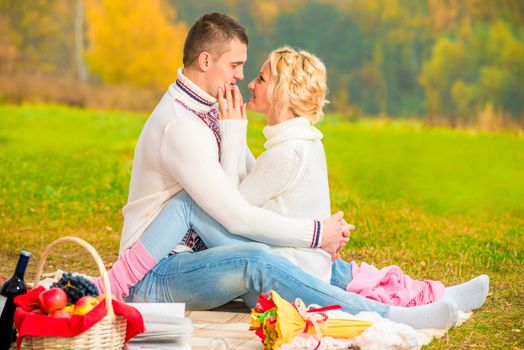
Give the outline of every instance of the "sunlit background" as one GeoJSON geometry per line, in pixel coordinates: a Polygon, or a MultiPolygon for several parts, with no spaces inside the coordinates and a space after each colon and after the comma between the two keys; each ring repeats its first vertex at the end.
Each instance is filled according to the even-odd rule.
{"type": "Polygon", "coordinates": [[[130,1],[124,0],[0,0],[0,102],[54,102],[80,106],[148,111],[154,106],[159,96],[176,77],[176,70],[181,64],[183,42],[189,27],[203,13],[216,10],[233,16],[245,26],[249,35],[249,56],[242,88],[247,95],[246,83],[255,75],[270,50],[285,44],[311,51],[323,59],[328,67],[331,105],[328,110],[352,118],[362,116],[415,117],[431,123],[473,127],[490,130],[502,128],[521,128],[524,124],[524,2],[517,0],[488,1],[482,0],[346,0],[299,1],[295,0],[217,0],[201,1],[167,0],[130,1]]]}

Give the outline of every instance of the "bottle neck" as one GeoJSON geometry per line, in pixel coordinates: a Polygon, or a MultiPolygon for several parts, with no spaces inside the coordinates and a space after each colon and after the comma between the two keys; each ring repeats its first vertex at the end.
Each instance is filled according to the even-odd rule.
{"type": "Polygon", "coordinates": [[[14,275],[20,278],[21,279],[23,279],[30,256],[30,253],[26,252],[27,251],[22,251],[19,258],[18,262],[16,266],[15,273],[14,275]]]}

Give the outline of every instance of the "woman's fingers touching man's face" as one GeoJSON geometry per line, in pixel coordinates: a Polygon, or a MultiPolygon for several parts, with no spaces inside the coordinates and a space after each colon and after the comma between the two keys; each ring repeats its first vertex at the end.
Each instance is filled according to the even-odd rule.
{"type": "Polygon", "coordinates": [[[223,120],[228,119],[246,119],[247,115],[245,105],[243,102],[243,98],[237,85],[233,86],[225,84],[223,88],[221,87],[218,88],[218,100],[219,112],[220,114],[219,119],[223,120]]]}

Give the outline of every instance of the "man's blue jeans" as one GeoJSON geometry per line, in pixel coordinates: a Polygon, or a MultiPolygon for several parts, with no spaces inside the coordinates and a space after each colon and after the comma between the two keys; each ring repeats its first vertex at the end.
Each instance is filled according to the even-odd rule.
{"type": "Polygon", "coordinates": [[[220,306],[238,297],[243,297],[249,307],[253,307],[258,293],[276,290],[285,300],[294,301],[298,296],[307,304],[313,303],[323,305],[339,304],[344,310],[354,314],[363,311],[374,311],[385,317],[389,315],[389,306],[346,291],[345,287],[351,279],[351,265],[340,259],[332,265],[332,285],[324,282],[305,272],[264,244],[254,242],[241,236],[231,234],[199,207],[186,192],[182,191],[169,200],[163,209],[144,233],[140,240],[153,257],[161,262],[130,290],[130,295],[126,300],[131,302],[185,302],[188,310],[206,310],[220,306]],[[185,252],[166,256],[182,238],[190,225],[194,227],[209,248],[203,251],[193,253],[185,252]]]}

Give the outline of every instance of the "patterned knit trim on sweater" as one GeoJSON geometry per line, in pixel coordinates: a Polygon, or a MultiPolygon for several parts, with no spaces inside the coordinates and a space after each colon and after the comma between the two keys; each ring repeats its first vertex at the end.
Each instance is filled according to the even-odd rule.
{"type": "Polygon", "coordinates": [[[176,81],[176,85],[189,96],[198,102],[208,106],[212,106],[214,104],[212,103],[207,101],[203,98],[199,96],[187,86],[182,83],[178,78],[176,81]]]}
{"type": "Polygon", "coordinates": [[[321,222],[317,220],[314,220],[314,231],[312,239],[312,243],[311,243],[310,247],[313,248],[319,247],[321,232],[321,222]]]}
{"type": "Polygon", "coordinates": [[[191,109],[200,113],[208,113],[217,102],[216,98],[210,95],[186,77],[183,73],[183,69],[179,68],[176,82],[170,86],[168,91],[171,96],[180,100],[191,109]]]}

